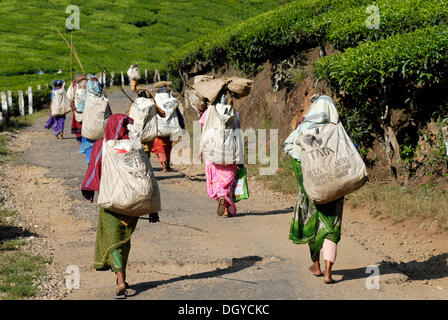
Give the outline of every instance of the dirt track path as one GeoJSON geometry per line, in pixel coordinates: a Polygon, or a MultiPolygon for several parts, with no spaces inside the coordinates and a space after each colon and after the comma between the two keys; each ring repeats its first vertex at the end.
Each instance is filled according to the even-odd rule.
{"type": "MultiPolygon", "coordinates": [[[[335,279],[341,281],[333,285],[325,285],[322,278],[316,278],[307,269],[310,263],[307,245],[294,245],[288,240],[289,226],[295,198],[270,192],[250,179],[251,198],[238,204],[239,216],[229,219],[218,217],[216,213],[216,202],[207,198],[202,165],[194,167],[189,180],[181,184],[187,168],[175,167],[176,171],[168,174],[163,174],[153,156],[152,162],[161,191],[162,209],[160,216],[164,223],[151,224],[141,218],[133,237],[128,266],[128,280],[139,294],[129,299],[429,299],[448,298],[447,272],[436,270],[439,276],[414,278],[403,274],[388,261],[402,262],[409,268],[412,258],[396,248],[399,235],[392,235],[393,225],[376,221],[349,208],[344,209],[343,232],[335,268],[335,279]],[[367,269],[368,265],[379,265],[381,273],[380,290],[366,289],[367,269]]],[[[11,147],[25,151],[17,164],[8,167],[5,174],[12,192],[19,206],[19,213],[31,222],[40,238],[36,239],[54,259],[49,267],[62,287],[66,266],[77,265],[81,273],[80,289],[65,294],[65,299],[111,299],[114,288],[114,275],[110,272],[97,272],[93,270],[93,263],[98,207],[83,199],[79,189],[86,167],[84,155],[78,152],[79,144],[68,134],[72,117],[68,117],[66,124],[66,140],[56,140],[52,134],[42,128],[46,119],[40,119],[34,126],[22,131],[11,147]]],[[[440,249],[433,250],[434,245],[430,242],[424,244],[416,239],[416,243],[428,256],[421,256],[422,264],[415,260],[415,267],[425,273],[431,259],[446,266],[446,253],[440,249]]],[[[109,94],[114,113],[124,112],[129,104],[118,91],[109,94]]]]}

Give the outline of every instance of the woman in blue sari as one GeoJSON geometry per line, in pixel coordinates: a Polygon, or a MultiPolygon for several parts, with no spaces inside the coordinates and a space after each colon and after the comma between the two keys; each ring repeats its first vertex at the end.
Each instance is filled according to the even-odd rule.
{"type": "MultiPolygon", "coordinates": [[[[79,104],[77,109],[79,112],[83,112],[88,95],[91,95],[99,97],[103,96],[103,90],[99,82],[92,74],[87,75],[88,82],[87,80],[86,90],[82,99],[79,104]]],[[[96,141],[82,137],[81,140],[80,152],[86,154],[86,163],[89,163],[93,145],[96,141]]],[[[109,113],[104,116],[107,118],[111,115],[110,108],[107,108],[109,113]]]]}

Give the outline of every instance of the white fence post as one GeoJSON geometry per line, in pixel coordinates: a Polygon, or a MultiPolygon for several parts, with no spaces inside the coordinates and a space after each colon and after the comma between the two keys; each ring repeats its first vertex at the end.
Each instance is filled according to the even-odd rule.
{"type": "Polygon", "coordinates": [[[28,92],[27,90],[28,96],[28,112],[29,114],[33,114],[33,98],[32,87],[28,87],[28,92]]]}
{"type": "Polygon", "coordinates": [[[114,76],[115,76],[114,72],[111,72],[110,76],[111,74],[110,81],[110,87],[112,87],[114,82],[114,76]]]}
{"type": "Polygon", "coordinates": [[[3,92],[1,92],[2,111],[3,115],[6,117],[8,113],[8,108],[7,97],[5,93],[3,92]]]}
{"type": "Polygon", "coordinates": [[[147,85],[148,83],[148,72],[146,68],[145,70],[145,81],[147,85]]]}
{"type": "Polygon", "coordinates": [[[21,90],[18,91],[19,99],[19,111],[21,116],[24,116],[25,114],[24,106],[24,102],[23,91],[21,90]]]}
{"type": "Polygon", "coordinates": [[[8,96],[8,105],[11,109],[12,107],[12,91],[8,90],[7,92],[8,96]]]}
{"type": "Polygon", "coordinates": [[[103,73],[103,80],[102,81],[104,85],[104,87],[107,87],[106,77],[106,73],[103,73]]]}
{"type": "Polygon", "coordinates": [[[122,70],[121,73],[121,85],[124,85],[124,75],[122,70]]]}

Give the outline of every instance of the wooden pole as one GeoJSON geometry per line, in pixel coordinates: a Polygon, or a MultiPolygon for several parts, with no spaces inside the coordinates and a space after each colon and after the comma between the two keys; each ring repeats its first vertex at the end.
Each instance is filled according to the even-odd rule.
{"type": "MultiPolygon", "coordinates": [[[[73,52],[70,48],[70,86],[72,82],[72,60],[73,52]]],[[[73,34],[71,31],[70,35],[71,39],[71,46],[73,49],[73,34]]]]}
{"type": "Polygon", "coordinates": [[[191,170],[194,164],[191,164],[189,169],[182,182],[181,185],[185,182],[190,173],[191,170]]]}
{"type": "Polygon", "coordinates": [[[84,73],[86,73],[82,65],[78,55],[77,54],[76,49],[70,45],[66,39],[58,29],[56,29],[57,32],[65,42],[69,48],[73,51],[74,56],[77,61],[83,72],[84,73]]]}
{"type": "Polygon", "coordinates": [[[71,149],[72,141],[70,138],[69,147],[68,162],[68,168],[72,167],[71,166],[71,149]]]}

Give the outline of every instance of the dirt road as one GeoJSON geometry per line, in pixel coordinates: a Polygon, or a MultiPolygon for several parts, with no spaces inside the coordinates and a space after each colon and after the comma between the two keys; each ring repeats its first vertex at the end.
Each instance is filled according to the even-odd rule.
{"type": "MultiPolygon", "coordinates": [[[[339,246],[335,272],[336,285],[325,285],[322,278],[316,278],[308,270],[310,260],[307,245],[293,245],[288,239],[289,226],[295,201],[294,197],[271,193],[253,179],[249,179],[250,199],[238,203],[239,215],[233,218],[224,218],[216,216],[216,202],[206,196],[203,167],[198,165],[193,168],[190,178],[182,185],[186,167],[174,167],[174,172],[163,174],[154,156],[152,162],[161,191],[162,207],[160,214],[163,223],[150,224],[143,216],[133,236],[128,266],[128,280],[138,294],[127,299],[447,299],[448,295],[446,248],[434,244],[446,239],[407,234],[403,240],[404,232],[399,232],[400,226],[371,218],[364,212],[345,207],[342,239],[339,246]],[[366,267],[373,265],[380,266],[380,289],[368,289],[366,267]]],[[[12,140],[11,148],[23,152],[18,163],[4,167],[5,180],[13,195],[20,214],[40,237],[31,240],[30,247],[37,246],[40,251],[52,257],[53,262],[48,266],[54,286],[42,285],[40,299],[111,299],[114,289],[114,274],[110,272],[98,272],[93,269],[93,263],[98,207],[81,198],[80,186],[86,169],[85,156],[78,152],[79,145],[69,133],[71,119],[70,115],[66,122],[66,140],[56,140],[50,131],[43,130],[44,118],[12,140]],[[80,290],[65,290],[64,285],[65,270],[72,264],[80,269],[80,290]]],[[[111,92],[109,96],[114,113],[125,112],[130,105],[120,92],[111,92]]]]}

